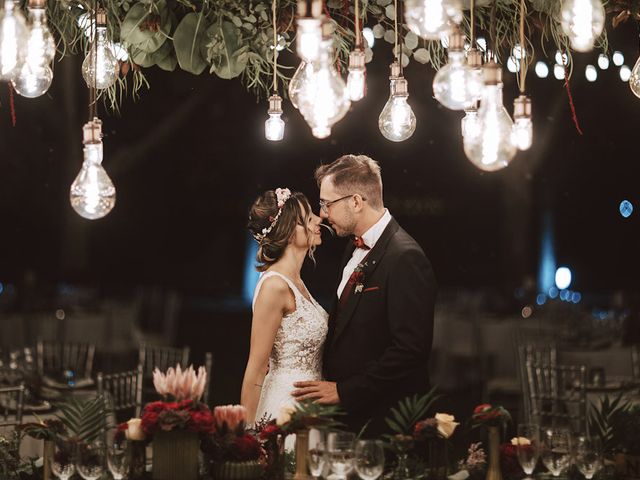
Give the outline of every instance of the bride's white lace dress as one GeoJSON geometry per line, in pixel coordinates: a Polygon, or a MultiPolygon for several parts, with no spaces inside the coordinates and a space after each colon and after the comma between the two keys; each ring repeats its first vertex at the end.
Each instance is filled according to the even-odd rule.
{"type": "Polygon", "coordinates": [[[269,371],[264,380],[256,413],[256,422],[266,417],[276,419],[284,405],[292,405],[296,402],[290,393],[296,388],[292,385],[295,381],[322,380],[322,355],[328,327],[328,314],[312,297],[306,298],[289,278],[277,272],[268,271],[263,273],[255,289],[253,301],[254,305],[263,282],[269,277],[277,276],[283,279],[288,285],[295,297],[296,310],[282,318],[281,324],[277,332],[269,360],[269,371]]]}

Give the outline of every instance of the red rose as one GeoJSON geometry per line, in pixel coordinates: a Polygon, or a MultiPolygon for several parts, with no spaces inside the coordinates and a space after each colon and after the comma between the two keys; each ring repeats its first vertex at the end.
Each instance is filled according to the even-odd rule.
{"type": "Polygon", "coordinates": [[[500,407],[495,407],[489,404],[481,404],[474,408],[473,415],[473,419],[476,421],[480,421],[482,422],[490,420],[495,419],[503,415],[501,411],[500,407]]]}
{"type": "Polygon", "coordinates": [[[187,399],[180,402],[177,406],[177,408],[185,410],[190,410],[194,407],[194,403],[191,399],[187,399]]]}
{"type": "Polygon", "coordinates": [[[149,412],[158,413],[166,409],[168,405],[164,402],[160,401],[156,401],[148,404],[144,407],[144,412],[149,412]]]}
{"type": "Polygon", "coordinates": [[[157,428],[158,420],[159,413],[151,411],[147,411],[143,413],[141,419],[141,423],[143,431],[147,434],[153,434],[156,428],[157,428]]]}
{"type": "Polygon", "coordinates": [[[120,423],[117,427],[117,431],[119,432],[123,432],[127,430],[128,428],[128,423],[126,422],[122,422],[124,423],[120,423]]]}
{"type": "Polygon", "coordinates": [[[211,433],[215,431],[213,417],[210,411],[208,410],[190,411],[192,426],[193,429],[200,432],[211,433]]]}
{"type": "Polygon", "coordinates": [[[245,434],[236,438],[233,445],[233,453],[237,461],[242,461],[257,460],[260,456],[260,445],[257,439],[253,436],[249,434],[245,434]]]}

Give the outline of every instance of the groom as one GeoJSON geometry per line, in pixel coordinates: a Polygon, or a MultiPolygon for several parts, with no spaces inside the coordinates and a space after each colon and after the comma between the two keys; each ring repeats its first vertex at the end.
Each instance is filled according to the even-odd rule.
{"type": "Polygon", "coordinates": [[[329,330],[325,345],[323,371],[326,381],[295,382],[293,395],[299,400],[311,398],[322,404],[339,404],[348,414],[343,420],[356,433],[369,421],[365,436],[379,435],[387,430],[384,419],[399,400],[409,395],[426,393],[429,387],[428,364],[432,343],[436,282],[430,263],[418,243],[402,229],[384,206],[380,168],[377,162],[364,155],[346,155],[327,165],[320,166],[314,173],[320,189],[320,216],[328,221],[339,236],[352,238],[344,254],[334,303],[329,320],[329,330]]]}

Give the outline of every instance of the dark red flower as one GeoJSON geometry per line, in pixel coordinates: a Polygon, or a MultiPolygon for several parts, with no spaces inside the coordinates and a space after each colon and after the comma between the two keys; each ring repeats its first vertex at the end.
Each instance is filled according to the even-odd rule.
{"type": "Polygon", "coordinates": [[[144,412],[151,412],[158,413],[163,410],[167,409],[167,402],[157,401],[147,404],[144,408],[144,412]]]}
{"type": "Polygon", "coordinates": [[[158,420],[159,413],[151,411],[147,411],[142,414],[141,420],[141,424],[143,431],[147,434],[153,434],[157,428],[158,420]]]}
{"type": "Polygon", "coordinates": [[[237,461],[246,461],[259,459],[261,451],[260,444],[254,436],[250,434],[246,434],[236,438],[233,443],[233,449],[232,449],[237,461]]]}
{"type": "Polygon", "coordinates": [[[274,436],[278,434],[282,433],[282,431],[278,425],[274,423],[275,424],[269,424],[265,426],[262,430],[259,435],[261,440],[268,440],[274,436]]]}
{"type": "Polygon", "coordinates": [[[191,428],[199,432],[210,433],[215,431],[214,423],[212,414],[208,409],[204,410],[192,411],[190,412],[191,418],[191,428]]]}
{"type": "Polygon", "coordinates": [[[509,443],[505,443],[500,446],[500,462],[503,475],[508,478],[516,477],[522,474],[522,470],[517,457],[517,447],[509,443]]]}

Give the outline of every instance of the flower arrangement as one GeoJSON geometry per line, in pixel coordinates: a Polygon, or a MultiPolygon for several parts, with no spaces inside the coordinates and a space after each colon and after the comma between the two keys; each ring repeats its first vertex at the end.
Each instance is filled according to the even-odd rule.
{"type": "Polygon", "coordinates": [[[483,478],[485,471],[487,462],[487,458],[481,442],[477,442],[475,443],[471,443],[467,451],[467,455],[466,459],[460,460],[457,466],[460,471],[466,471],[470,478],[483,478]]]}
{"type": "Polygon", "coordinates": [[[419,440],[427,440],[439,437],[440,438],[447,439],[451,437],[459,423],[455,421],[455,416],[444,413],[436,413],[434,418],[429,418],[420,421],[415,424],[413,435],[414,439],[419,440]]]}
{"type": "Polygon", "coordinates": [[[264,454],[258,439],[247,430],[246,425],[247,412],[245,408],[240,405],[215,406],[213,415],[214,423],[212,433],[205,440],[203,448],[213,462],[244,462],[261,460],[264,454]]]}
{"type": "Polygon", "coordinates": [[[172,396],[178,402],[189,399],[198,402],[203,395],[206,384],[206,368],[200,367],[196,373],[192,366],[183,371],[178,363],[175,368],[171,367],[164,374],[156,367],[153,373],[153,382],[157,393],[164,397],[172,396]]]}
{"type": "Polygon", "coordinates": [[[494,406],[490,404],[480,404],[474,408],[471,420],[474,426],[504,426],[511,422],[511,415],[503,406],[494,406]]]}

